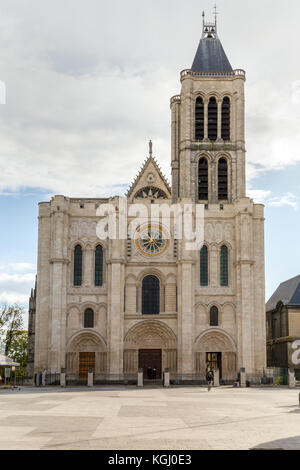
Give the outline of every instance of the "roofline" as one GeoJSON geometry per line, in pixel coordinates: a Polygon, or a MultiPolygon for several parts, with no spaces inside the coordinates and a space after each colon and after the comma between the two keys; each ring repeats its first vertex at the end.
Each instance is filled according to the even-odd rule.
{"type": "Polygon", "coordinates": [[[215,71],[194,71],[191,69],[185,69],[181,71],[180,76],[181,81],[186,78],[193,77],[208,77],[235,78],[241,78],[245,80],[246,78],[246,74],[245,70],[241,69],[236,69],[232,71],[225,72],[215,71]]]}

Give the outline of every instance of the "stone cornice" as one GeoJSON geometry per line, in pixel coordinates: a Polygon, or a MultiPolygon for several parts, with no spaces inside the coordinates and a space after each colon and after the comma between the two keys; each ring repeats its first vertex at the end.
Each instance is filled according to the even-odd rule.
{"type": "Polygon", "coordinates": [[[255,261],[253,260],[239,260],[235,262],[234,261],[234,266],[248,265],[252,265],[251,266],[255,264],[255,261]]]}
{"type": "Polygon", "coordinates": [[[71,261],[69,259],[61,258],[50,258],[49,261],[50,264],[59,263],[66,264],[70,264],[71,261]]]}
{"type": "Polygon", "coordinates": [[[152,314],[154,315],[148,314],[144,314],[140,313],[132,314],[125,313],[124,316],[125,320],[131,320],[135,319],[139,320],[144,319],[142,320],[148,319],[152,319],[150,320],[157,319],[177,319],[177,313],[168,313],[162,312],[164,313],[156,314],[152,314]]]}

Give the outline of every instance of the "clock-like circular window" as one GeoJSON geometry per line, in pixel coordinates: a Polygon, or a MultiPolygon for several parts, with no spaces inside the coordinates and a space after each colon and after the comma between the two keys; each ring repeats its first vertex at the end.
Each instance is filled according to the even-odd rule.
{"type": "Polygon", "coordinates": [[[153,257],[161,254],[165,251],[169,244],[169,240],[164,230],[161,226],[157,225],[148,225],[140,230],[137,236],[136,241],[137,246],[140,252],[141,252],[145,255],[153,257]]]}

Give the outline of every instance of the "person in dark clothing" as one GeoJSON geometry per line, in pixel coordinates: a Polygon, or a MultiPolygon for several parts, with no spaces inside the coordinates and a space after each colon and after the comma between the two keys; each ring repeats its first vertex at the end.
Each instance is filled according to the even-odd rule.
{"type": "Polygon", "coordinates": [[[153,381],[154,379],[155,381],[156,377],[157,372],[155,368],[154,368],[152,372],[153,381]]]}
{"type": "Polygon", "coordinates": [[[205,378],[207,378],[208,386],[208,391],[210,391],[212,386],[213,386],[214,378],[213,372],[210,369],[207,373],[207,377],[205,378]]]}

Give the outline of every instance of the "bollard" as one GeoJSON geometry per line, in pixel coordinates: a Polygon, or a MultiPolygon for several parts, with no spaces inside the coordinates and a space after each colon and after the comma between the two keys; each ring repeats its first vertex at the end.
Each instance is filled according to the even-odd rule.
{"type": "Polygon", "coordinates": [[[45,369],[42,373],[42,386],[45,387],[46,385],[46,375],[47,373],[45,369]]]}
{"type": "Polygon", "coordinates": [[[245,368],[242,367],[240,370],[240,387],[242,388],[246,388],[246,373],[245,368]]]}
{"type": "Polygon", "coordinates": [[[143,369],[139,369],[138,372],[137,388],[138,387],[143,387],[143,369]]]}
{"type": "Polygon", "coordinates": [[[288,369],[288,382],[289,388],[295,388],[296,386],[295,372],[294,369],[288,369]]]}
{"type": "Polygon", "coordinates": [[[66,370],[65,368],[61,368],[60,379],[60,386],[62,387],[66,387],[66,370]]]}
{"type": "Polygon", "coordinates": [[[164,387],[168,388],[170,385],[170,373],[168,367],[166,370],[165,368],[164,375],[164,387]]]}
{"type": "Polygon", "coordinates": [[[88,371],[88,387],[93,387],[93,370],[91,367],[88,371]]]}
{"type": "Polygon", "coordinates": [[[214,369],[213,374],[214,372],[214,379],[213,386],[215,387],[219,387],[220,383],[219,382],[219,369],[217,368],[218,369],[214,369]]]}

